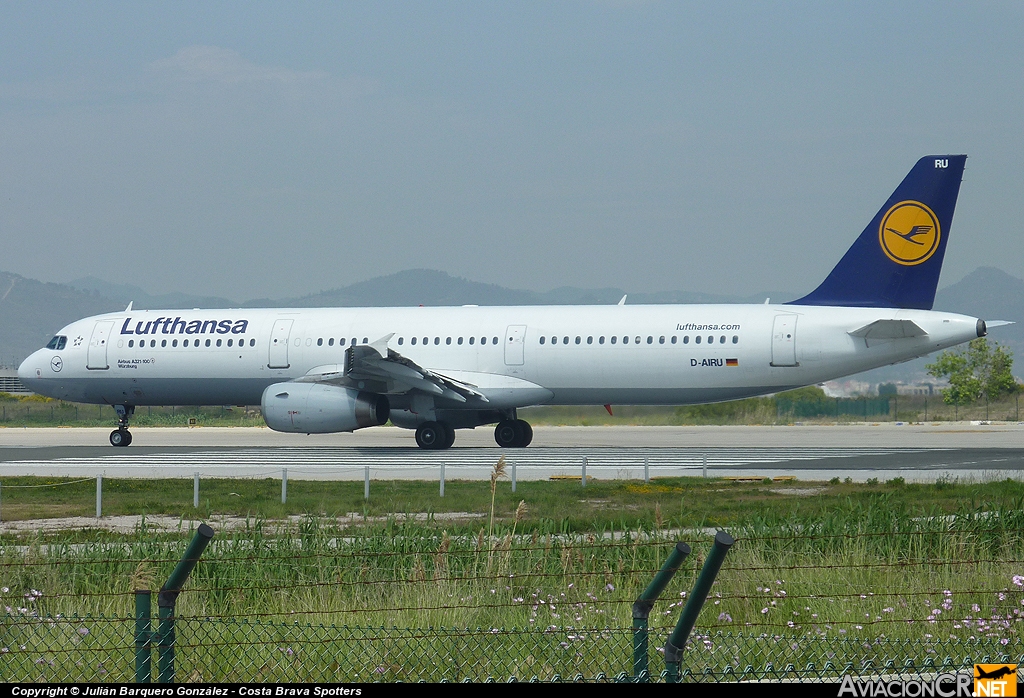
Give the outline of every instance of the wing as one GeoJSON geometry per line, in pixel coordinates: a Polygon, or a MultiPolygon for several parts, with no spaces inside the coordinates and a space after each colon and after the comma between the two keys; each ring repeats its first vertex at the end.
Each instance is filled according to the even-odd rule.
{"type": "Polygon", "coordinates": [[[402,394],[416,391],[457,403],[488,403],[489,399],[472,384],[447,377],[424,368],[386,346],[393,333],[370,344],[350,346],[346,351],[345,365],[337,364],[318,366],[296,381],[301,382],[320,382],[382,394],[402,394]]]}

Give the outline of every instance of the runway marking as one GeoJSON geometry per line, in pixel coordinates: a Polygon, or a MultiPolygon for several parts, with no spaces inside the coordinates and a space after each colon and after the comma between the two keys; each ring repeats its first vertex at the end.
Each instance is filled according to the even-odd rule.
{"type": "Polygon", "coordinates": [[[525,450],[503,451],[492,448],[463,448],[439,452],[394,448],[270,447],[139,454],[121,453],[98,457],[64,458],[40,460],[34,459],[7,461],[1,466],[40,467],[155,468],[162,467],[237,468],[362,468],[368,465],[374,468],[438,468],[443,462],[447,468],[492,467],[501,455],[518,468],[579,468],[586,457],[588,467],[599,468],[618,467],[643,468],[645,458],[651,468],[701,468],[706,458],[708,468],[717,468],[836,458],[850,458],[933,452],[951,450],[936,448],[741,448],[533,448],[525,450]]]}

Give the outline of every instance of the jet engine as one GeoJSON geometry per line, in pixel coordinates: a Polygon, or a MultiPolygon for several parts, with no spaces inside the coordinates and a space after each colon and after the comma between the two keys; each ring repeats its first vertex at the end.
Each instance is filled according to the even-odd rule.
{"type": "Polygon", "coordinates": [[[390,409],[388,397],[325,384],[288,382],[270,385],[263,393],[261,403],[263,416],[268,426],[275,431],[301,433],[320,433],[349,432],[357,429],[384,424],[389,419],[390,409]]]}

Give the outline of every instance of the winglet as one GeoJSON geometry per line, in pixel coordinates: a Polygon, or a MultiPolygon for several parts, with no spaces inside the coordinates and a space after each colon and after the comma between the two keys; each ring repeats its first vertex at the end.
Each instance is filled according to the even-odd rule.
{"type": "Polygon", "coordinates": [[[623,295],[623,296],[617,304],[619,306],[624,306],[626,301],[627,295],[623,295]]]}
{"type": "Polygon", "coordinates": [[[124,312],[128,312],[132,311],[133,307],[133,301],[130,301],[124,312]]]}
{"type": "Polygon", "coordinates": [[[391,333],[367,345],[368,346],[373,349],[383,358],[387,358],[388,354],[388,343],[395,333],[391,333]]]}

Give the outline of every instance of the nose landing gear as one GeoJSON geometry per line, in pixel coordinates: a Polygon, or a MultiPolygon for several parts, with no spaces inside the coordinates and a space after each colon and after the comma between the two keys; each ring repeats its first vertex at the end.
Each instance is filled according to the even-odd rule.
{"type": "Polygon", "coordinates": [[[129,421],[135,410],[135,405],[113,405],[118,417],[118,428],[110,433],[109,440],[112,446],[119,447],[128,447],[132,442],[132,436],[129,430],[129,421]]]}

